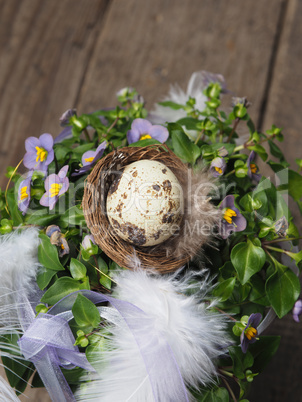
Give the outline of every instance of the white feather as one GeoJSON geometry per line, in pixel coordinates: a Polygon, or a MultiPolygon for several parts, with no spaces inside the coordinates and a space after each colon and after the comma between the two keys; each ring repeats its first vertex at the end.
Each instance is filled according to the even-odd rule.
{"type": "Polygon", "coordinates": [[[36,228],[30,228],[13,232],[7,235],[0,236],[0,305],[3,305],[5,298],[4,296],[10,291],[15,291],[23,288],[27,294],[30,293],[32,283],[35,279],[39,265],[37,256],[39,241],[38,235],[40,231],[36,228]]]}
{"type": "Polygon", "coordinates": [[[19,398],[16,395],[14,391],[6,381],[0,375],[0,401],[3,402],[20,402],[19,398]]]}
{"type": "MultiPolygon", "coordinates": [[[[225,319],[219,314],[213,313],[210,309],[211,305],[202,302],[212,285],[206,276],[204,276],[195,295],[187,296],[183,292],[190,290],[195,286],[191,275],[176,280],[176,276],[165,276],[151,275],[142,270],[121,272],[115,279],[118,285],[113,295],[118,299],[128,301],[143,310],[149,318],[147,325],[142,326],[140,335],[144,337],[143,349],[151,357],[156,355],[155,347],[160,347],[161,339],[165,339],[171,348],[185,383],[188,386],[197,388],[202,385],[208,384],[214,381],[216,376],[215,361],[224,351],[227,341],[227,336],[225,330],[225,319]],[[152,342],[155,338],[159,342],[152,342]]],[[[83,378],[86,382],[77,394],[77,400],[111,402],[148,402],[154,401],[151,386],[141,353],[131,333],[126,325],[120,324],[110,327],[111,335],[107,341],[105,349],[95,358],[97,363],[99,375],[90,382],[91,378],[83,378]]],[[[155,386],[161,402],[180,401],[173,393],[173,389],[167,387],[160,375],[155,386]]],[[[165,364],[159,364],[156,370],[165,370],[165,364]]]]}
{"type": "MultiPolygon", "coordinates": [[[[192,74],[188,84],[186,92],[181,89],[178,84],[171,85],[169,93],[163,100],[165,101],[169,100],[179,104],[185,105],[191,96],[196,99],[196,103],[195,107],[199,110],[203,110],[205,107],[205,102],[207,101],[207,97],[202,92],[206,86],[204,80],[204,71],[200,71],[192,74]]],[[[178,110],[175,110],[168,107],[164,107],[156,103],[153,110],[150,114],[150,120],[154,123],[161,124],[167,121],[174,122],[182,118],[187,116],[186,112],[182,109],[178,110]]]]}

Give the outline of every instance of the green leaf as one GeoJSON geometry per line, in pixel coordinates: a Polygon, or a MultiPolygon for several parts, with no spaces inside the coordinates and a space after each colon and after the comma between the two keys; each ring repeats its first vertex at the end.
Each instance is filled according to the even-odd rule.
{"type": "Polygon", "coordinates": [[[77,280],[81,280],[85,278],[87,270],[85,266],[79,261],[77,259],[71,258],[70,265],[70,271],[73,278],[77,280]]]}
{"type": "Polygon", "coordinates": [[[204,391],[201,395],[197,395],[197,394],[193,392],[193,396],[195,397],[197,402],[228,402],[229,400],[229,394],[226,388],[220,387],[218,387],[213,389],[204,391]]]}
{"type": "Polygon", "coordinates": [[[232,249],[231,256],[231,260],[238,274],[238,278],[243,285],[249,280],[251,276],[260,271],[264,264],[266,259],[265,251],[260,247],[256,246],[248,239],[247,243],[243,242],[238,244],[232,249]]]}
{"type": "Polygon", "coordinates": [[[268,142],[270,150],[270,153],[281,161],[284,160],[284,156],[281,150],[280,149],[273,141],[269,140],[268,142]]]}
{"type": "Polygon", "coordinates": [[[83,288],[82,284],[78,281],[72,278],[68,277],[65,276],[58,279],[56,281],[45,293],[42,297],[40,302],[47,303],[50,305],[54,305],[56,303],[64,297],[71,293],[82,289],[83,288]]]}
{"type": "Polygon", "coordinates": [[[3,365],[5,368],[6,375],[10,385],[14,388],[20,393],[24,391],[27,385],[27,382],[33,373],[34,367],[32,363],[25,360],[21,357],[21,353],[17,351],[19,351],[18,342],[19,336],[15,333],[13,334],[1,336],[1,348],[4,352],[1,358],[3,365]],[[6,357],[5,354],[7,351],[6,344],[8,348],[12,346],[15,348],[15,351],[9,350],[13,358],[6,357]]]}
{"type": "Polygon", "coordinates": [[[22,213],[19,211],[18,206],[18,199],[14,192],[9,191],[8,193],[7,191],[7,201],[11,217],[15,225],[17,226],[23,223],[24,218],[23,217],[22,213]]]}
{"type": "Polygon", "coordinates": [[[41,238],[41,242],[38,248],[38,258],[40,263],[45,267],[51,270],[58,271],[64,270],[64,268],[61,263],[60,263],[56,246],[52,245],[50,241],[50,238],[46,235],[41,233],[39,236],[40,240],[41,238]]]}
{"type": "Polygon", "coordinates": [[[74,206],[73,206],[67,210],[65,212],[60,218],[59,226],[64,227],[70,226],[81,225],[85,220],[83,212],[81,208],[81,205],[76,205],[74,206]]]}
{"type": "Polygon", "coordinates": [[[292,170],[288,170],[288,191],[295,201],[300,201],[302,197],[302,176],[298,173],[292,170]]]}
{"type": "Polygon", "coordinates": [[[257,144],[253,146],[249,146],[248,149],[253,150],[260,156],[263,161],[267,161],[266,160],[268,156],[268,155],[264,147],[258,144],[257,144]]]}
{"type": "Polygon", "coordinates": [[[176,110],[185,109],[185,106],[174,102],[172,101],[164,101],[162,102],[158,102],[158,104],[162,106],[172,108],[170,109],[176,110]]]}
{"type": "Polygon", "coordinates": [[[162,144],[159,141],[152,138],[147,139],[141,140],[140,140],[136,142],[132,143],[127,146],[131,147],[145,147],[151,145],[158,144],[162,144]]]}
{"type": "Polygon", "coordinates": [[[230,278],[229,278],[218,284],[215,288],[213,294],[214,292],[215,297],[219,298],[222,302],[227,300],[230,296],[232,293],[236,282],[236,278],[234,277],[230,278]]]}
{"type": "Polygon", "coordinates": [[[38,285],[41,290],[45,289],[45,288],[50,282],[52,278],[56,275],[58,271],[53,270],[45,268],[44,266],[41,266],[38,271],[37,278],[36,276],[36,281],[38,285]]]}
{"type": "Polygon", "coordinates": [[[189,139],[180,126],[174,123],[168,123],[169,132],[171,130],[172,143],[175,154],[181,159],[186,162],[193,164],[201,154],[200,148],[189,139]]]}
{"type": "Polygon", "coordinates": [[[58,214],[49,214],[47,209],[43,207],[43,209],[38,210],[31,214],[26,216],[25,222],[28,224],[33,224],[45,227],[52,223],[57,219],[58,219],[60,215],[58,214]]]}
{"type": "Polygon", "coordinates": [[[277,351],[280,343],[281,337],[279,336],[260,336],[258,341],[253,344],[249,344],[249,352],[253,355],[254,359],[253,370],[255,372],[261,372],[269,362],[274,355],[277,351]]]}
{"type": "Polygon", "coordinates": [[[266,283],[266,288],[267,296],[274,310],[280,319],[289,312],[293,307],[295,302],[299,296],[300,292],[300,283],[298,278],[292,271],[292,270],[279,263],[275,259],[276,272],[271,275],[268,279],[266,283]]]}
{"type": "Polygon", "coordinates": [[[76,322],[80,327],[84,327],[91,326],[94,328],[98,327],[101,320],[99,312],[96,306],[88,299],[80,293],[79,293],[74,304],[72,308],[72,312],[74,316],[76,322]]]}
{"type": "Polygon", "coordinates": [[[182,126],[184,126],[189,130],[199,130],[200,128],[200,121],[195,118],[191,117],[186,117],[177,121],[176,123],[182,126]]]}
{"type": "Polygon", "coordinates": [[[232,346],[230,347],[229,348],[229,353],[231,358],[233,362],[233,371],[235,376],[240,379],[244,379],[245,377],[245,370],[253,366],[254,359],[252,355],[249,351],[249,350],[245,353],[243,353],[240,346],[232,346]]]}
{"type": "Polygon", "coordinates": [[[259,275],[254,275],[250,280],[249,282],[251,286],[251,291],[249,295],[249,300],[255,303],[262,305],[267,306],[270,304],[267,297],[266,298],[265,284],[264,282],[259,275]]]}

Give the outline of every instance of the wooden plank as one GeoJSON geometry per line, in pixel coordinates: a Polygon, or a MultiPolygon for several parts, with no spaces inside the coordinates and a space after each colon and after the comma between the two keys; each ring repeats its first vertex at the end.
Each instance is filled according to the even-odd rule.
{"type": "MultiPolygon", "coordinates": [[[[29,135],[38,136],[45,131],[57,135],[60,130],[58,119],[64,110],[75,105],[81,83],[85,74],[94,44],[99,32],[102,28],[102,23],[109,0],[89,0],[89,8],[86,0],[62,0],[58,1],[46,0],[1,0],[0,5],[0,125],[1,129],[0,134],[0,187],[8,181],[4,176],[5,169],[9,165],[15,165],[24,156],[24,141],[29,135]]],[[[51,402],[45,389],[27,389],[25,393],[26,397],[20,396],[21,401],[51,402]]],[[[5,376],[2,368],[0,375],[5,376]]]]}
{"type": "Polygon", "coordinates": [[[95,48],[94,55],[86,74],[78,105],[81,111],[91,111],[101,107],[110,106],[116,103],[115,92],[125,86],[134,86],[146,99],[149,107],[163,95],[167,93],[170,84],[177,83],[185,87],[191,74],[195,71],[206,70],[223,74],[232,90],[239,96],[247,96],[253,104],[251,112],[257,119],[266,82],[270,58],[278,21],[282,0],[269,0],[256,6],[254,0],[246,0],[243,7],[231,1],[221,0],[193,0],[189,1],[147,0],[139,2],[134,0],[123,1],[113,0],[105,24],[95,48]]]}
{"type": "MultiPolygon", "coordinates": [[[[29,136],[38,136],[44,132],[49,132],[54,135],[58,134],[60,130],[58,120],[63,111],[75,104],[80,86],[87,67],[96,38],[102,27],[102,21],[109,0],[89,0],[89,8],[85,0],[74,1],[70,0],[54,1],[48,0],[2,0],[0,7],[1,12],[0,37],[0,122],[1,131],[0,135],[1,147],[0,172],[3,173],[8,165],[15,165],[24,155],[24,139],[29,136]]],[[[6,181],[2,174],[0,182],[2,186],[6,181]]]]}
{"type": "MultiPolygon", "coordinates": [[[[287,1],[281,38],[272,72],[272,80],[267,100],[267,106],[262,128],[268,129],[273,124],[284,128],[284,142],[280,146],[292,168],[297,169],[295,158],[302,158],[301,120],[302,71],[301,67],[302,59],[302,27],[301,23],[302,15],[302,3],[298,0],[287,1]]],[[[255,380],[250,397],[250,401],[272,401],[276,402],[291,401],[300,401],[302,392],[301,373],[302,350],[301,337],[301,326],[292,320],[291,313],[280,321],[276,320],[269,330],[270,334],[282,334],[280,347],[276,355],[263,373],[255,380]]],[[[301,216],[297,208],[294,212],[294,222],[298,225],[301,235],[301,216]]]]}
{"type": "Polygon", "coordinates": [[[277,55],[275,65],[272,72],[273,75],[271,88],[268,94],[267,107],[263,124],[263,128],[269,128],[273,124],[284,128],[284,133],[285,139],[281,146],[293,168],[297,169],[295,162],[295,158],[302,158],[301,121],[302,67],[301,69],[302,55],[302,45],[301,41],[302,31],[302,26],[301,22],[302,14],[302,3],[298,0],[289,0],[287,3],[287,10],[283,33],[277,55]]]}

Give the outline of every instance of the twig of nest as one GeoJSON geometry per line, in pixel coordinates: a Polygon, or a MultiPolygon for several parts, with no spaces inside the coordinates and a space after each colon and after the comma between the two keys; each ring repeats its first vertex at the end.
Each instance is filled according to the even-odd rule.
{"type": "Polygon", "coordinates": [[[194,174],[166,145],[151,145],[146,147],[126,147],[112,152],[105,157],[98,161],[91,173],[87,178],[82,205],[87,225],[94,237],[97,244],[111,259],[124,268],[133,269],[138,265],[143,268],[157,271],[161,273],[173,272],[185,264],[198,253],[203,245],[211,240],[214,227],[220,216],[220,211],[209,202],[208,194],[211,189],[212,184],[205,170],[194,174]],[[179,228],[169,239],[158,245],[146,247],[132,244],[122,239],[109,221],[106,209],[106,200],[110,187],[115,184],[126,166],[134,162],[147,159],[161,162],[171,170],[177,178],[183,190],[184,198],[184,205],[183,216],[179,228]]]}

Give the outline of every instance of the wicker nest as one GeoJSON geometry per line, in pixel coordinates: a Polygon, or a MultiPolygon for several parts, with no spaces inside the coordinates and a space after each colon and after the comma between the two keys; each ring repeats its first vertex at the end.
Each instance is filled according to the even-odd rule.
{"type": "MultiPolygon", "coordinates": [[[[184,190],[187,188],[189,168],[165,145],[151,145],[146,147],[126,147],[112,152],[105,157],[98,161],[91,173],[87,178],[82,205],[86,222],[98,245],[111,259],[124,268],[133,269],[138,266],[148,269],[156,270],[162,273],[173,272],[185,264],[200,248],[204,241],[201,239],[194,245],[189,239],[190,247],[184,247],[184,224],[187,220],[186,211],[186,206],[182,224],[178,232],[169,239],[159,245],[147,247],[136,246],[120,238],[110,224],[106,212],[106,200],[109,189],[114,180],[122,173],[124,167],[136,161],[144,159],[155,160],[164,164],[171,169],[179,181],[184,190]]],[[[210,206],[211,212],[213,207],[202,199],[205,206],[205,212],[208,217],[209,213],[206,209],[210,206]]],[[[192,218],[195,223],[195,218],[192,218]]]]}

